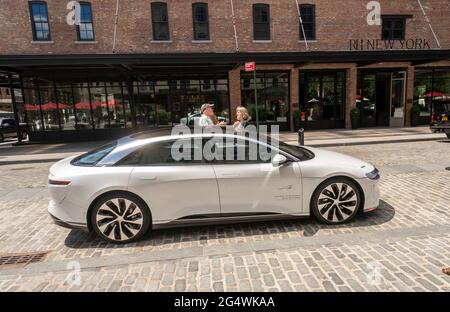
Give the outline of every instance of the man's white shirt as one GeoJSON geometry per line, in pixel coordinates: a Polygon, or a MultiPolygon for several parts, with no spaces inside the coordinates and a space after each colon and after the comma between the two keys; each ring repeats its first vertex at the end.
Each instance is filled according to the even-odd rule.
{"type": "Polygon", "coordinates": [[[211,119],[207,116],[203,114],[202,114],[198,121],[199,126],[201,127],[210,126],[214,125],[211,119]]]}

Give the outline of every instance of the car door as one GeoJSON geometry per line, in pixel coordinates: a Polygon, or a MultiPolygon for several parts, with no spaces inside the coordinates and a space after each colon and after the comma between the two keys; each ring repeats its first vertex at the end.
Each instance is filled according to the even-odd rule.
{"type": "Polygon", "coordinates": [[[216,144],[216,148],[224,153],[223,160],[215,160],[213,167],[218,180],[221,210],[221,215],[234,214],[246,214],[250,215],[264,213],[301,214],[302,210],[301,200],[302,190],[302,184],[300,168],[298,163],[294,161],[289,161],[282,165],[274,167],[269,159],[263,160],[259,152],[260,150],[258,146],[258,158],[253,161],[249,150],[252,146],[247,139],[245,142],[221,143],[216,144]],[[235,159],[227,160],[226,153],[235,155],[235,159]],[[244,147],[246,155],[241,155],[244,147]]]}
{"type": "Polygon", "coordinates": [[[154,223],[164,223],[181,218],[211,215],[216,215],[220,213],[217,182],[212,165],[202,159],[194,159],[194,153],[202,148],[202,142],[194,142],[194,140],[168,141],[152,143],[142,148],[131,155],[129,161],[131,165],[136,164],[129,178],[129,190],[142,197],[147,203],[151,211],[154,223]],[[191,159],[176,160],[173,156],[172,149],[173,144],[181,144],[183,152],[191,155],[191,159]]]}
{"type": "Polygon", "coordinates": [[[16,134],[15,121],[14,119],[3,119],[2,122],[2,131],[5,138],[8,137],[14,137],[18,134],[16,134]]]}

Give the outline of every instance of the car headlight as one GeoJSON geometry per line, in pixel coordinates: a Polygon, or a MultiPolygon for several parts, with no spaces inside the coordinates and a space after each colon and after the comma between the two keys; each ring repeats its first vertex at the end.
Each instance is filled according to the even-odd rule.
{"type": "Polygon", "coordinates": [[[375,180],[380,178],[379,171],[376,167],[373,171],[366,173],[366,177],[372,180],[375,180]]]}

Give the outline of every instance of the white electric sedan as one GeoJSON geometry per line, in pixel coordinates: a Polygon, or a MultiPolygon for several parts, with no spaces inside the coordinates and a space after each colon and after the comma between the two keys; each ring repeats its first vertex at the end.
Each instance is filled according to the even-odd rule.
{"type": "Polygon", "coordinates": [[[77,157],[72,157],[59,161],[50,168],[49,187],[51,198],[48,211],[57,224],[72,228],[82,228],[95,231],[98,236],[115,243],[125,243],[137,240],[150,230],[163,227],[265,220],[308,216],[312,214],[321,222],[329,224],[339,224],[350,221],[357,213],[374,210],[379,204],[378,171],[373,165],[349,156],[315,148],[295,146],[273,140],[256,140],[247,136],[223,133],[219,134],[166,135],[152,136],[137,134],[123,138],[77,157]]]}

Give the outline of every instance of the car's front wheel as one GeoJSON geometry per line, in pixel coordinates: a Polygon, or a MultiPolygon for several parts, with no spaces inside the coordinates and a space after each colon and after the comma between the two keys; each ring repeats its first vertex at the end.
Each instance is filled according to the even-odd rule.
{"type": "Polygon", "coordinates": [[[361,195],[357,186],[350,179],[337,177],[339,178],[333,178],[322,183],[315,191],[311,200],[311,209],[315,217],[320,221],[327,224],[341,224],[349,221],[354,218],[358,211],[359,206],[361,202],[361,195]]]}
{"type": "Polygon", "coordinates": [[[135,241],[142,237],[148,230],[151,224],[151,215],[148,207],[142,199],[132,194],[124,192],[113,192],[99,198],[91,211],[91,225],[97,235],[111,242],[118,243],[127,243],[135,241]]]}

